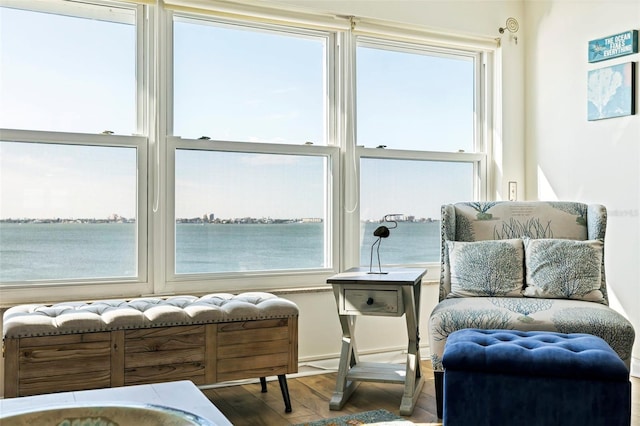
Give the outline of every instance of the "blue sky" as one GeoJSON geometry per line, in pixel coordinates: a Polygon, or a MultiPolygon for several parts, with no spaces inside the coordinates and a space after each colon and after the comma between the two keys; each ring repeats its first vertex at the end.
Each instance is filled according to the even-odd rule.
{"type": "MultiPolygon", "coordinates": [[[[326,144],[324,129],[325,90],[323,60],[327,46],[319,40],[221,28],[180,20],[175,27],[174,133],[189,139],[205,135],[214,139],[301,144],[326,144]]],[[[133,26],[1,8],[0,12],[1,50],[0,99],[0,127],[96,133],[108,130],[127,135],[135,133],[135,47],[133,26]]],[[[382,144],[392,149],[470,150],[473,133],[473,64],[469,61],[393,52],[380,49],[358,48],[358,144],[373,147],[382,144]]],[[[114,213],[132,218],[136,205],[135,150],[127,149],[1,143],[0,148],[0,217],[105,217],[114,213]]],[[[219,217],[318,217],[323,215],[322,167],[319,159],[282,156],[198,153],[193,151],[177,153],[176,217],[192,217],[214,212],[219,217]]],[[[379,161],[365,161],[361,194],[362,219],[376,219],[387,213],[401,213],[424,217],[438,217],[440,203],[471,197],[470,168],[441,163],[391,161],[374,167],[379,161]]]]}

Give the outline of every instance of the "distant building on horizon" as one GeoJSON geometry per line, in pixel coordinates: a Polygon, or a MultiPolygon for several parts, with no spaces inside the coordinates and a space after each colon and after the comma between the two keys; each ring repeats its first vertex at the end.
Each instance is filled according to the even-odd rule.
{"type": "Polygon", "coordinates": [[[324,219],[320,218],[302,218],[301,221],[303,223],[322,223],[324,219]]]}

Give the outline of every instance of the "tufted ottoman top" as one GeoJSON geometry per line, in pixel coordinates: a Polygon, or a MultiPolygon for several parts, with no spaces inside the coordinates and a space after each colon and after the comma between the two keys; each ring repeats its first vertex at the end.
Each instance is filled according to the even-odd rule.
{"type": "Polygon", "coordinates": [[[568,334],[532,331],[463,329],[452,333],[448,336],[443,356],[443,364],[445,371],[449,368],[454,370],[473,371],[534,376],[561,377],[618,381],[629,381],[629,372],[624,363],[603,339],[589,334],[568,334]]]}
{"type": "Polygon", "coordinates": [[[58,303],[53,305],[31,304],[15,306],[7,310],[3,316],[3,338],[11,338],[93,332],[168,326],[282,318],[298,316],[298,308],[295,303],[268,293],[258,292],[249,292],[236,295],[224,293],[219,293],[198,297],[188,295],[165,298],[140,298],[129,300],[106,300],[89,303],[79,302],[58,303]]]}

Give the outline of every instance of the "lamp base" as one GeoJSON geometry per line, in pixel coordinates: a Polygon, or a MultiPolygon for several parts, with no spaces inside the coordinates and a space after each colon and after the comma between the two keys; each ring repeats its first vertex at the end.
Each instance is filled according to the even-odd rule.
{"type": "Polygon", "coordinates": [[[376,272],[370,271],[372,272],[366,272],[369,274],[388,274],[388,272],[384,272],[380,271],[381,272],[376,272]]]}

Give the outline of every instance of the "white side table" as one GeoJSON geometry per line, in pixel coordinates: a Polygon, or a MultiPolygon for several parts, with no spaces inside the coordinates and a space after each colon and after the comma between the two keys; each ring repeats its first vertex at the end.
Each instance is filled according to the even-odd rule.
{"type": "Polygon", "coordinates": [[[368,381],[405,384],[400,409],[400,415],[410,415],[420,394],[424,381],[420,363],[419,338],[418,328],[420,309],[421,282],[426,270],[419,268],[389,268],[385,274],[369,273],[369,268],[354,268],[328,278],[326,282],[333,286],[342,332],[342,346],[336,388],[330,402],[330,410],[340,410],[356,388],[359,382],[368,381]],[[408,346],[406,366],[403,372],[396,364],[366,362],[359,362],[354,333],[356,318],[360,315],[389,316],[396,317],[405,315],[408,335],[408,346]]]}

